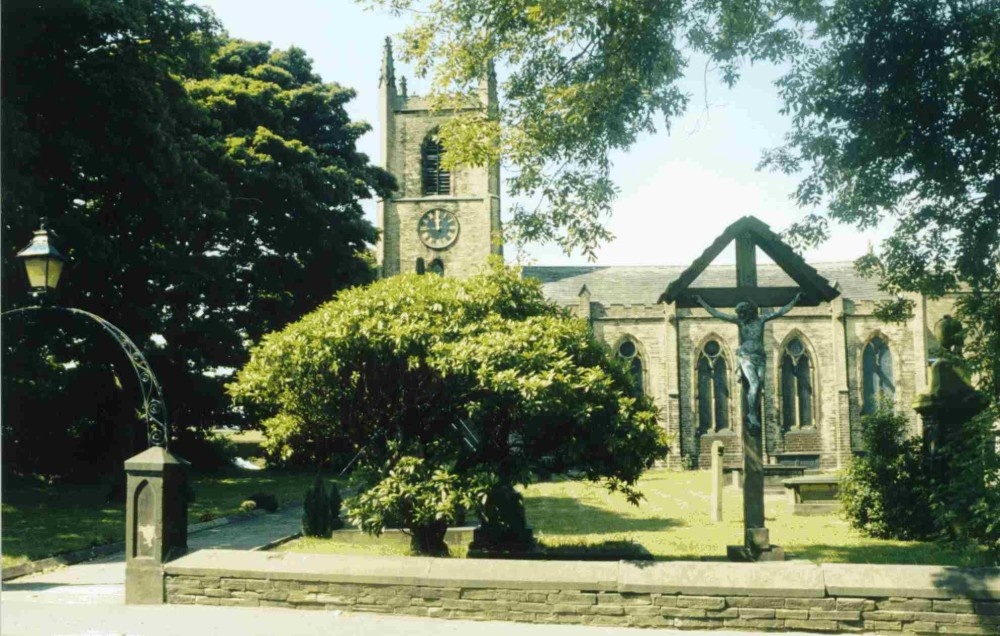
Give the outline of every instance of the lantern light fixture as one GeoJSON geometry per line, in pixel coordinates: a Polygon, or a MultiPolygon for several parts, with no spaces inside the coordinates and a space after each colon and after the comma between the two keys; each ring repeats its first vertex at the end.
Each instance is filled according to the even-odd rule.
{"type": "Polygon", "coordinates": [[[55,234],[48,231],[46,218],[42,218],[39,229],[34,231],[34,235],[28,245],[15,255],[23,262],[30,286],[35,293],[42,294],[53,291],[57,288],[66,258],[52,245],[50,239],[55,238],[55,234]]]}

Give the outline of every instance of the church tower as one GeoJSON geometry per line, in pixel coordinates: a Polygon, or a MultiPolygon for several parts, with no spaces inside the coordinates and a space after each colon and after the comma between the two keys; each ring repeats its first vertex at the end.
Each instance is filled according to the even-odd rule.
{"type": "MultiPolygon", "coordinates": [[[[382,277],[409,272],[424,272],[463,277],[476,273],[486,262],[490,254],[501,254],[499,165],[462,167],[449,172],[442,167],[441,159],[445,151],[437,137],[438,128],[454,111],[432,111],[430,98],[408,95],[404,77],[397,88],[391,45],[387,37],[383,57],[380,82],[380,110],[382,166],[397,179],[398,188],[391,197],[378,202],[378,224],[381,235],[376,252],[382,277]]],[[[494,113],[497,106],[496,79],[491,66],[488,76],[480,85],[477,98],[470,101],[465,112],[479,110],[494,113]]]]}

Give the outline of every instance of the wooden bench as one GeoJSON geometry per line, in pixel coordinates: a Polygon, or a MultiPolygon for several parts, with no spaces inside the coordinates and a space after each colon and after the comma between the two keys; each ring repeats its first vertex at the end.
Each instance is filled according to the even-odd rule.
{"type": "Polygon", "coordinates": [[[839,478],[833,474],[818,474],[802,476],[784,480],[781,484],[784,486],[793,515],[818,515],[834,513],[839,510],[838,494],[839,490],[839,478]]]}

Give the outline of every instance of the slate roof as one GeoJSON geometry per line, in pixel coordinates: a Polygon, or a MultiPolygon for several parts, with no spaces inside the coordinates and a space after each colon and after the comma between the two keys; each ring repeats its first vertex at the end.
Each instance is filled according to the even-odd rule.
{"type": "MultiPolygon", "coordinates": [[[[585,284],[591,293],[591,300],[605,305],[654,305],[668,285],[679,277],[686,268],[686,265],[637,267],[625,266],[535,266],[523,267],[524,275],[541,281],[547,297],[559,305],[577,304],[580,290],[585,284]]],[[[857,301],[890,300],[892,296],[878,290],[876,280],[862,278],[855,270],[852,261],[811,264],[821,276],[838,286],[845,299],[857,301]]],[[[690,287],[736,287],[735,265],[713,265],[708,266],[690,287]]],[[[795,286],[794,281],[775,264],[758,263],[758,286],[795,286]]]]}

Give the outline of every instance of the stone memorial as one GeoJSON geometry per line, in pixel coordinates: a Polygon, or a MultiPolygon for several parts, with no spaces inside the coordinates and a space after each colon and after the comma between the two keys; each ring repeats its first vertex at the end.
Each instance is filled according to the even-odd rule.
{"type": "Polygon", "coordinates": [[[962,350],[964,343],[962,323],[947,314],[935,328],[935,334],[942,348],[942,356],[931,366],[928,392],[917,396],[913,403],[914,410],[921,415],[923,426],[924,449],[936,472],[940,474],[949,470],[939,448],[950,443],[959,434],[966,423],[986,408],[988,400],[971,386],[961,372],[962,350]]]}
{"type": "Polygon", "coordinates": [[[771,544],[764,516],[764,488],[762,396],[766,357],[763,340],[765,322],[784,315],[797,305],[814,306],[837,297],[839,293],[762,222],[752,217],[744,217],[729,227],[671,284],[660,298],[660,302],[675,302],[678,307],[703,307],[712,316],[739,325],[738,363],[743,397],[742,434],[744,456],[743,468],[744,540],[743,545],[727,546],[727,556],[733,560],[764,561],[784,560],[784,550],[771,544]],[[693,282],[731,241],[736,244],[736,287],[716,288],[692,287],[693,282]],[[758,287],[756,253],[758,247],[778,264],[798,287],[758,287]],[[717,307],[734,307],[737,315],[731,315],[718,311],[717,307]],[[777,311],[758,314],[758,307],[781,307],[777,311]]]}

